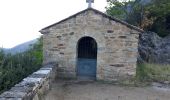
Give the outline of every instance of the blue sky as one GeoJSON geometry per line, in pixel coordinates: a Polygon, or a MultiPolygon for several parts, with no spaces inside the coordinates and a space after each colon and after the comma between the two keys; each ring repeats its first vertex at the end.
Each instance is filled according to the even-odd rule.
{"type": "MultiPolygon", "coordinates": [[[[34,39],[40,36],[41,35],[38,31],[46,26],[47,26],[63,19],[71,15],[87,8],[86,0],[0,0],[0,47],[9,48],[13,47],[24,42],[34,39]]],[[[93,9],[94,8],[104,12],[105,10],[106,4],[107,6],[106,0],[95,0],[93,5],[93,9]]]]}

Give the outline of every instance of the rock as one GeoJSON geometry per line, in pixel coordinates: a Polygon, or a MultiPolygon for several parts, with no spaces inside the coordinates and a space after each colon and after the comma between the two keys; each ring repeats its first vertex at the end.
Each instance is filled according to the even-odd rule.
{"type": "Polygon", "coordinates": [[[164,84],[170,84],[170,82],[168,81],[164,81],[164,84]]]}
{"type": "Polygon", "coordinates": [[[150,63],[165,64],[170,64],[170,35],[164,38],[159,37],[156,33],[150,32],[144,32],[146,33],[142,33],[139,37],[139,49],[138,47],[139,53],[138,62],[141,63],[146,62],[150,63]]]}

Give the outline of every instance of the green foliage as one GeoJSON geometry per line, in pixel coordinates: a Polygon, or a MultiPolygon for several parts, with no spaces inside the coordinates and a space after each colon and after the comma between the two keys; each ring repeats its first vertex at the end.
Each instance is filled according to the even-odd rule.
{"type": "Polygon", "coordinates": [[[168,0],[153,0],[153,2],[149,5],[146,6],[145,10],[149,12],[148,18],[151,19],[151,18],[153,19],[154,17],[154,21],[151,27],[147,27],[148,29],[149,30],[157,32],[159,35],[163,37],[169,34],[170,34],[170,1],[168,0]]]}
{"type": "Polygon", "coordinates": [[[125,8],[127,3],[125,2],[120,2],[116,0],[115,1],[111,0],[109,0],[109,4],[107,8],[106,6],[106,10],[107,14],[108,14],[117,18],[124,20],[126,17],[126,15],[127,13],[125,8]]]}
{"type": "Polygon", "coordinates": [[[122,1],[116,0],[109,0],[108,2],[108,6],[106,8],[106,13],[111,16],[117,17],[117,18],[125,21],[133,25],[140,27],[141,23],[142,16],[141,15],[141,5],[134,0],[126,0],[122,1]]]}
{"type": "MultiPolygon", "coordinates": [[[[3,62],[4,58],[3,60],[4,56],[4,52],[2,48],[0,48],[0,69],[1,67],[2,65],[4,61],[3,62]]],[[[2,70],[0,70],[0,71],[1,71],[2,70]]]]}
{"type": "MultiPolygon", "coordinates": [[[[158,35],[163,37],[169,35],[170,33],[170,0],[152,0],[149,2],[145,3],[141,3],[141,0],[130,1],[130,0],[122,2],[115,0],[116,1],[109,0],[108,6],[106,7],[106,11],[108,15],[114,16],[118,18],[126,21],[131,24],[139,27],[147,31],[153,31],[157,33],[158,33],[158,35]],[[130,7],[130,11],[129,9],[130,7]]],[[[144,1],[146,2],[148,0],[144,1]]]]}
{"type": "Polygon", "coordinates": [[[145,81],[152,82],[154,81],[159,82],[170,81],[170,65],[166,65],[150,64],[139,64],[137,68],[137,71],[136,78],[142,82],[147,82],[145,81]]]}
{"type": "Polygon", "coordinates": [[[41,67],[42,61],[42,38],[40,38],[38,42],[30,47],[30,49],[22,53],[19,53],[14,55],[8,54],[4,54],[4,53],[1,49],[0,52],[0,93],[4,91],[5,90],[9,89],[10,87],[14,85],[20,81],[24,78],[31,74],[33,72],[37,70],[41,67]]]}

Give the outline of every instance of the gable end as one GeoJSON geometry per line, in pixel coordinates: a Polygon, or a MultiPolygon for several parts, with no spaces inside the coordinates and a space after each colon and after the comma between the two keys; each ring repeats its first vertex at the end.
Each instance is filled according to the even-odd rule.
{"type": "Polygon", "coordinates": [[[143,32],[145,31],[137,27],[130,24],[128,24],[128,23],[113,17],[106,14],[102,12],[92,8],[88,8],[84,10],[77,13],[73,15],[58,22],[48,26],[44,28],[39,31],[40,32],[43,34],[49,33],[45,31],[48,29],[49,29],[49,28],[61,23],[72,18],[76,17],[76,16],[85,12],[89,10],[95,11],[94,12],[99,14],[103,16],[104,17],[109,19],[120,23],[126,26],[139,32],[143,32]]]}

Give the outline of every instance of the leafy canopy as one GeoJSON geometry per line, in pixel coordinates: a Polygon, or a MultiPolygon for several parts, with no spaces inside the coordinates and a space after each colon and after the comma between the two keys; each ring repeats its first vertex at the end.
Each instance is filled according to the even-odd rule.
{"type": "Polygon", "coordinates": [[[106,8],[106,13],[110,15],[118,18],[127,22],[131,24],[139,27],[147,31],[153,31],[157,33],[159,33],[157,34],[163,37],[166,36],[170,34],[170,0],[130,0],[125,0],[121,2],[117,0],[108,0],[108,5],[106,8]]]}

